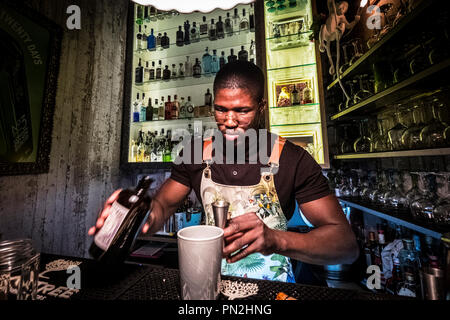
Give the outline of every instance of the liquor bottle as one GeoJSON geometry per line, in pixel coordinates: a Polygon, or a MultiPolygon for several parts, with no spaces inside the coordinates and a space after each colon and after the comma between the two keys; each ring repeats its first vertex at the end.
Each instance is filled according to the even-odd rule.
{"type": "Polygon", "coordinates": [[[312,90],[309,86],[307,82],[306,85],[306,86],[303,90],[303,104],[308,104],[313,103],[312,90]]]}
{"type": "Polygon", "coordinates": [[[186,98],[182,97],[181,98],[179,113],[179,119],[184,119],[187,117],[186,108],[186,104],[185,99],[186,98]]]}
{"type": "Polygon", "coordinates": [[[249,27],[251,32],[255,32],[255,23],[254,10],[252,2],[250,5],[249,14],[249,27]]]}
{"type": "Polygon", "coordinates": [[[225,34],[224,29],[224,23],[222,22],[222,18],[223,17],[219,16],[218,21],[216,24],[216,35],[218,39],[224,38],[225,34]]]}
{"type": "Polygon", "coordinates": [[[143,9],[141,5],[136,5],[136,21],[135,19],[136,24],[140,25],[143,24],[143,9]]]}
{"type": "Polygon", "coordinates": [[[255,64],[256,51],[255,44],[253,40],[251,40],[250,51],[249,49],[250,57],[250,62],[254,63],[255,64]]]}
{"type": "Polygon", "coordinates": [[[203,16],[203,21],[200,25],[200,37],[203,41],[208,35],[208,25],[206,21],[206,16],[203,16]]]}
{"type": "Polygon", "coordinates": [[[148,6],[144,6],[144,12],[143,21],[147,23],[151,22],[150,21],[150,17],[149,12],[150,11],[148,6]]]}
{"type": "Polygon", "coordinates": [[[205,94],[204,104],[205,106],[204,116],[210,116],[212,113],[212,96],[210,92],[210,89],[208,88],[206,93],[205,94]]]}
{"type": "Polygon", "coordinates": [[[156,38],[156,48],[161,48],[162,34],[160,33],[158,33],[158,36],[156,38]]]}
{"type": "Polygon", "coordinates": [[[150,97],[148,100],[148,103],[146,109],[146,116],[145,114],[146,121],[152,121],[153,119],[153,110],[152,101],[150,97]]]}
{"type": "Polygon", "coordinates": [[[238,58],[239,60],[248,61],[248,52],[246,51],[244,46],[242,44],[241,49],[238,53],[238,58]]]}
{"type": "Polygon", "coordinates": [[[172,64],[171,77],[172,78],[178,78],[177,70],[176,69],[176,65],[174,64],[172,64]]]}
{"type": "Polygon", "coordinates": [[[161,120],[165,120],[165,106],[164,97],[162,96],[160,101],[158,113],[158,119],[161,120]]]}
{"type": "Polygon", "coordinates": [[[162,48],[166,49],[170,47],[170,39],[167,35],[167,31],[166,33],[165,31],[161,39],[161,44],[162,48]]]}
{"type": "Polygon", "coordinates": [[[237,57],[238,56],[234,55],[234,49],[230,49],[230,54],[227,58],[228,63],[232,62],[237,61],[237,57]]]}
{"type": "Polygon", "coordinates": [[[209,25],[208,34],[208,39],[211,41],[213,41],[217,39],[216,26],[214,22],[214,19],[211,19],[211,24],[209,25]]]}
{"type": "Polygon", "coordinates": [[[186,112],[186,118],[190,119],[194,117],[194,106],[191,101],[191,97],[189,96],[188,95],[187,101],[185,106],[186,112]]]}
{"type": "Polygon", "coordinates": [[[155,78],[155,63],[156,62],[152,61],[152,67],[149,71],[149,80],[154,80],[155,78]]]}
{"type": "Polygon", "coordinates": [[[164,128],[162,128],[161,131],[160,135],[158,139],[157,157],[157,161],[159,162],[163,162],[164,147],[165,139],[164,132],[164,128]]]}
{"type": "Polygon", "coordinates": [[[110,212],[104,223],[103,227],[95,233],[93,244],[92,242],[89,251],[90,255],[100,262],[111,265],[122,263],[127,257],[132,249],[137,236],[148,217],[150,208],[151,200],[146,193],[153,180],[148,176],[144,176],[139,182],[136,188],[123,190],[119,193],[117,200],[111,205],[110,212]]]}
{"type": "Polygon", "coordinates": [[[143,68],[141,64],[141,58],[139,58],[138,66],[136,67],[135,72],[135,84],[142,84],[143,80],[143,68]]]}
{"type": "Polygon", "coordinates": [[[162,78],[162,62],[160,59],[158,62],[158,67],[156,69],[156,78],[157,80],[162,78]]]}
{"type": "Polygon", "coordinates": [[[190,24],[188,20],[187,19],[184,23],[184,44],[186,45],[190,44],[190,24]]]}
{"type": "MultiPolygon", "coordinates": [[[[202,57],[202,64],[203,72],[206,76],[210,75],[211,71],[211,66],[212,58],[210,54],[209,53],[208,47],[206,47],[204,55],[202,57]]],[[[194,72],[194,77],[195,75],[195,70],[194,72]]]]}
{"type": "Polygon", "coordinates": [[[227,36],[232,36],[233,34],[233,23],[231,17],[230,19],[230,14],[231,13],[227,12],[227,16],[224,22],[224,26],[227,36]]]}
{"type": "Polygon", "coordinates": [[[133,104],[133,122],[139,122],[139,114],[140,106],[141,100],[140,102],[140,97],[139,93],[137,93],[137,97],[133,104]]]}
{"type": "Polygon", "coordinates": [[[184,78],[185,74],[184,64],[183,63],[179,63],[178,77],[180,78],[184,78]]]}
{"type": "Polygon", "coordinates": [[[300,100],[299,90],[298,92],[296,85],[294,85],[293,91],[291,93],[291,97],[292,105],[296,105],[300,104],[301,101],[300,100]]]}
{"type": "Polygon", "coordinates": [[[193,75],[193,68],[192,64],[189,59],[189,56],[186,56],[185,67],[185,74],[188,78],[189,77],[193,75]]]}
{"type": "Polygon", "coordinates": [[[147,38],[147,49],[151,51],[152,51],[156,50],[156,39],[154,35],[154,30],[152,27],[150,35],[147,38]]]}
{"type": "Polygon", "coordinates": [[[142,137],[142,131],[141,133],[141,138],[139,144],[138,142],[137,155],[137,162],[143,162],[144,160],[144,156],[145,150],[142,137]]]}
{"type": "Polygon", "coordinates": [[[403,247],[400,251],[398,256],[400,260],[402,273],[406,275],[406,272],[412,273],[414,275],[419,275],[420,265],[419,256],[417,252],[414,248],[413,240],[409,239],[403,239],[403,247]]]}
{"type": "Polygon", "coordinates": [[[194,77],[198,78],[201,77],[202,70],[199,59],[197,58],[196,57],[196,61],[192,69],[193,69],[193,77],[194,77]]]}
{"type": "Polygon", "coordinates": [[[171,119],[178,119],[179,117],[180,108],[180,104],[178,100],[177,101],[177,96],[175,93],[174,97],[174,101],[172,103],[171,119]]]}
{"type": "Polygon", "coordinates": [[[141,50],[142,48],[142,34],[141,25],[139,25],[138,30],[138,32],[136,36],[136,50],[141,50]]]}
{"type": "Polygon", "coordinates": [[[234,14],[232,20],[233,18],[233,25],[234,31],[235,33],[239,33],[240,25],[240,18],[238,14],[238,10],[236,7],[234,10],[234,14]]]}
{"type": "MultiPolygon", "coordinates": [[[[169,138],[167,136],[164,142],[163,158],[163,162],[171,162],[172,160],[171,154],[172,152],[172,144],[169,138]]],[[[170,131],[169,129],[168,131],[170,131]]]]}
{"type": "Polygon", "coordinates": [[[200,37],[199,33],[199,29],[197,27],[196,22],[193,22],[192,28],[190,30],[190,41],[193,42],[198,42],[200,37]]]}
{"type": "Polygon", "coordinates": [[[391,294],[396,295],[398,294],[399,287],[402,282],[402,275],[400,266],[400,262],[398,258],[393,258],[393,263],[392,276],[386,280],[386,291],[391,294]]]}
{"type": "Polygon", "coordinates": [[[130,162],[136,162],[137,158],[137,147],[135,142],[132,138],[131,143],[130,150],[129,161],[130,162]]]}
{"type": "Polygon", "coordinates": [[[416,278],[413,273],[407,272],[405,273],[404,274],[404,278],[405,280],[401,283],[399,287],[398,294],[400,296],[405,296],[414,298],[419,296],[419,291],[420,293],[417,283],[416,278]]]}
{"type": "Polygon", "coordinates": [[[223,52],[222,50],[221,55],[219,59],[219,66],[220,70],[226,63],[226,59],[224,50],[223,52]]]}
{"type": "Polygon", "coordinates": [[[145,105],[145,93],[142,94],[142,99],[140,107],[140,110],[139,121],[142,122],[146,121],[146,111],[147,107],[145,105]]]}
{"type": "Polygon", "coordinates": [[[172,96],[168,95],[168,100],[165,104],[165,120],[171,120],[172,118],[172,106],[171,97],[172,96]]]}
{"type": "Polygon", "coordinates": [[[144,69],[144,76],[143,74],[144,79],[142,80],[146,81],[150,80],[150,72],[149,63],[150,62],[146,61],[146,67],[144,69]]]}
{"type": "Polygon", "coordinates": [[[147,35],[147,27],[148,26],[144,25],[144,30],[142,34],[141,45],[142,49],[146,49],[148,45],[148,41],[147,40],[148,36],[147,35]]]}
{"type": "Polygon", "coordinates": [[[183,46],[184,44],[184,34],[182,30],[182,26],[180,26],[179,25],[178,30],[176,33],[176,45],[179,46],[183,46]]]}
{"type": "Polygon", "coordinates": [[[158,99],[155,99],[154,103],[153,110],[152,120],[159,120],[159,108],[158,99]]]}
{"type": "Polygon", "coordinates": [[[211,73],[217,73],[220,69],[219,59],[217,55],[217,50],[214,49],[213,51],[213,55],[211,57],[211,73]]]}
{"type": "Polygon", "coordinates": [[[239,24],[239,33],[244,32],[249,29],[249,23],[246,17],[246,14],[245,7],[242,11],[242,18],[239,24]]]}
{"type": "Polygon", "coordinates": [[[171,71],[169,69],[168,65],[165,65],[165,69],[163,71],[163,80],[170,80],[171,76],[171,71]]]}
{"type": "Polygon", "coordinates": [[[149,20],[152,21],[157,21],[156,12],[157,14],[156,9],[155,7],[154,7],[150,7],[149,20]]]}

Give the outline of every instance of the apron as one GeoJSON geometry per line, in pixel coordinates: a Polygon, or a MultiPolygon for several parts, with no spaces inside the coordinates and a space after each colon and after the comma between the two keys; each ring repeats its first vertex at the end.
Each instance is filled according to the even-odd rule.
{"type": "MultiPolygon", "coordinates": [[[[224,200],[230,203],[228,215],[228,219],[236,217],[249,212],[254,212],[269,228],[273,229],[287,231],[287,221],[280,204],[275,187],[273,169],[278,167],[280,155],[285,142],[284,138],[279,137],[276,141],[270,157],[267,168],[262,169],[260,183],[250,186],[236,186],[219,184],[212,181],[210,165],[212,161],[212,138],[205,139],[203,147],[203,160],[207,165],[202,174],[200,192],[205,213],[207,225],[215,225],[213,212],[211,204],[217,200],[224,200]]],[[[289,258],[279,254],[262,255],[261,253],[254,253],[234,263],[227,263],[226,259],[222,259],[221,274],[225,275],[267,280],[273,280],[287,282],[295,282],[291,262],[289,258]]]]}

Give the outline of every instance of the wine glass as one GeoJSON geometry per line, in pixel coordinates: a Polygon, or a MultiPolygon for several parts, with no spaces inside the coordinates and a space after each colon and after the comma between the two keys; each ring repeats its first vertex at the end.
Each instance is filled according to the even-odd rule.
{"type": "Polygon", "coordinates": [[[340,144],[339,146],[339,150],[341,153],[342,154],[352,153],[354,151],[348,135],[348,129],[350,125],[346,124],[344,126],[343,124],[344,134],[343,139],[340,144]]]}
{"type": "Polygon", "coordinates": [[[360,132],[360,136],[358,137],[354,143],[354,151],[357,153],[365,153],[372,152],[372,145],[371,140],[368,134],[367,133],[367,129],[368,119],[362,119],[364,120],[360,120],[360,126],[359,124],[360,132]]]}
{"type": "Polygon", "coordinates": [[[345,106],[346,109],[350,107],[355,104],[355,103],[353,99],[355,90],[356,82],[357,84],[356,80],[350,80],[345,82],[346,86],[350,88],[350,93],[349,91],[348,99],[346,99],[345,106]]]}
{"type": "Polygon", "coordinates": [[[420,139],[422,144],[427,147],[441,147],[445,145],[445,140],[444,133],[448,125],[444,123],[439,119],[439,109],[442,108],[442,102],[440,102],[438,98],[434,97],[431,101],[428,101],[431,106],[433,119],[420,131],[420,139]]]}
{"type": "Polygon", "coordinates": [[[423,147],[420,134],[425,127],[423,110],[424,108],[422,101],[418,101],[412,108],[408,110],[408,114],[412,116],[412,124],[408,126],[408,129],[403,133],[401,138],[402,144],[405,149],[418,149],[423,147]]]}
{"type": "Polygon", "coordinates": [[[353,56],[350,61],[350,66],[356,62],[363,54],[361,43],[361,40],[358,38],[356,38],[352,40],[351,43],[353,47],[353,56]]]}
{"type": "Polygon", "coordinates": [[[435,200],[435,196],[433,193],[435,184],[431,183],[431,178],[434,176],[424,172],[418,172],[418,183],[417,185],[420,192],[419,198],[412,202],[410,205],[412,215],[417,219],[422,221],[433,222],[433,213],[435,200]]]}
{"type": "Polygon", "coordinates": [[[400,105],[397,105],[396,110],[394,114],[395,118],[395,125],[390,129],[388,131],[389,142],[392,147],[392,150],[401,150],[403,149],[402,138],[401,140],[403,133],[409,128],[404,124],[406,123],[405,116],[405,112],[404,112],[400,109],[400,105]]]}
{"type": "Polygon", "coordinates": [[[437,188],[436,193],[438,197],[438,200],[433,212],[434,222],[440,225],[446,225],[446,226],[450,225],[450,179],[450,173],[446,172],[444,173],[435,173],[437,182],[437,188]]]}
{"type": "Polygon", "coordinates": [[[394,188],[393,188],[391,193],[388,199],[388,207],[392,210],[397,213],[403,213],[409,208],[409,204],[408,199],[405,194],[401,177],[403,175],[395,171],[393,174],[392,180],[394,188]]]}
{"type": "Polygon", "coordinates": [[[359,103],[359,102],[363,101],[373,95],[373,94],[374,93],[369,90],[371,88],[367,85],[369,82],[369,75],[367,74],[362,74],[355,77],[358,79],[359,89],[355,94],[353,97],[353,100],[355,104],[359,103]]]}
{"type": "Polygon", "coordinates": [[[339,69],[340,74],[343,74],[350,66],[350,61],[348,57],[348,48],[352,45],[351,42],[347,42],[341,45],[343,53],[344,59],[344,64],[341,65],[339,69]]]}
{"type": "Polygon", "coordinates": [[[377,130],[373,136],[372,141],[373,148],[372,146],[372,148],[374,152],[380,152],[387,151],[389,150],[388,145],[388,141],[386,131],[386,123],[388,122],[389,118],[386,117],[384,118],[377,119],[377,126],[378,132],[377,130]]]}

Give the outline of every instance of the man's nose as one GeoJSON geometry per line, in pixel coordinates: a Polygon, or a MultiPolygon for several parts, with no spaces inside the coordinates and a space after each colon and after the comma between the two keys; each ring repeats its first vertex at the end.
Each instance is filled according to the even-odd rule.
{"type": "Polygon", "coordinates": [[[224,125],[229,128],[233,128],[237,127],[238,123],[236,117],[235,112],[229,111],[231,112],[227,112],[225,116],[226,116],[226,119],[224,125]]]}

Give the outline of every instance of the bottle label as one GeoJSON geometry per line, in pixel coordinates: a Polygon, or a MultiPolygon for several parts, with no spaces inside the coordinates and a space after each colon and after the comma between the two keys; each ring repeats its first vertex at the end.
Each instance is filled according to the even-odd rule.
{"type": "Polygon", "coordinates": [[[95,244],[101,249],[105,251],[108,249],[111,243],[119,228],[129,211],[130,210],[121,205],[116,201],[111,206],[109,215],[105,221],[103,226],[96,235],[94,239],[95,244]]]}

